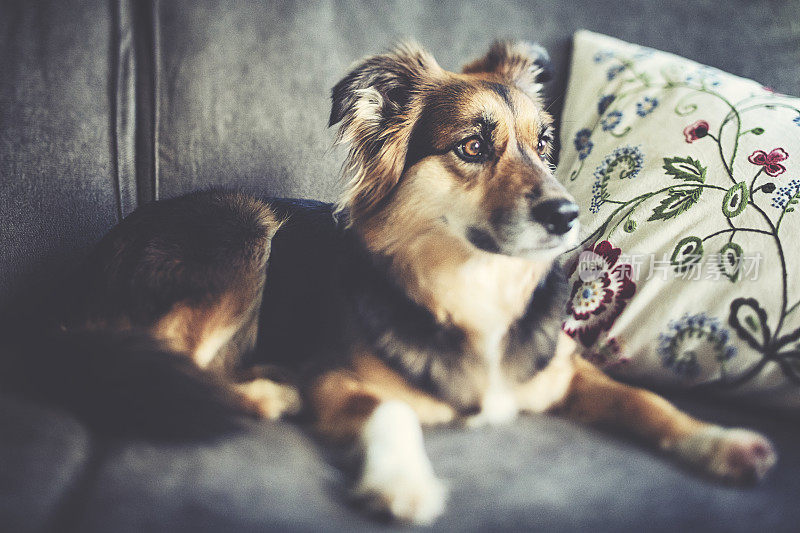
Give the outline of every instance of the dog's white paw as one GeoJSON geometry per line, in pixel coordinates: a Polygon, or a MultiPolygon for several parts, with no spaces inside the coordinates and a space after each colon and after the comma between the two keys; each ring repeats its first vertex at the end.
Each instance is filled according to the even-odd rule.
{"type": "Polygon", "coordinates": [[[767,438],[755,432],[742,429],[728,429],[717,426],[711,426],[677,443],[672,449],[678,456],[715,477],[733,483],[743,484],[756,482],[763,478],[777,461],[777,456],[771,443],[767,438]]]}
{"type": "Polygon", "coordinates": [[[414,524],[431,524],[443,511],[446,503],[447,489],[434,474],[423,447],[421,430],[417,417],[410,407],[400,402],[386,402],[377,407],[365,425],[362,436],[363,460],[361,477],[354,489],[354,495],[366,504],[373,511],[389,514],[394,519],[414,524]]]}
{"type": "Polygon", "coordinates": [[[381,465],[374,464],[366,465],[362,477],[354,489],[354,495],[373,511],[381,513],[387,513],[396,520],[421,525],[430,524],[444,511],[447,494],[446,488],[433,474],[429,466],[426,471],[407,464],[402,464],[398,461],[390,460],[381,465]]]}

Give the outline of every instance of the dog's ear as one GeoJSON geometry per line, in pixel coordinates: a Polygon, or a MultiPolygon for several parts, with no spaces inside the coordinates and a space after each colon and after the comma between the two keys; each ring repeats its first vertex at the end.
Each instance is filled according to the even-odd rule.
{"type": "Polygon", "coordinates": [[[390,53],[367,57],[360,62],[331,91],[332,104],[329,125],[339,124],[339,141],[351,145],[346,167],[350,175],[350,182],[339,204],[339,208],[348,208],[352,217],[366,215],[377,207],[398,182],[404,168],[410,134],[417,114],[414,98],[421,86],[433,79],[441,70],[434,58],[415,43],[405,43],[390,53]]]}
{"type": "Polygon", "coordinates": [[[549,56],[546,51],[541,45],[524,41],[495,41],[486,55],[462,67],[464,73],[491,73],[496,74],[513,83],[532,96],[538,95],[544,83],[552,79],[552,66],[549,56]]]}

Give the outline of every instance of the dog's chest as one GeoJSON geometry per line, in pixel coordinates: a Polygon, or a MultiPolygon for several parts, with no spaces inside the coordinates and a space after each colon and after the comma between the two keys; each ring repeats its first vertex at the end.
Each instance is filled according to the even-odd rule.
{"type": "MultiPolygon", "coordinates": [[[[514,417],[520,408],[517,392],[520,385],[530,380],[549,363],[555,351],[566,295],[561,270],[556,268],[541,280],[520,317],[509,324],[475,331],[439,319],[427,309],[413,302],[398,288],[384,280],[361,277],[351,293],[353,308],[364,339],[376,354],[411,384],[444,400],[463,414],[479,414],[473,420],[477,423],[503,421],[514,417]]],[[[490,310],[483,310],[485,316],[491,316],[490,310]]]]}

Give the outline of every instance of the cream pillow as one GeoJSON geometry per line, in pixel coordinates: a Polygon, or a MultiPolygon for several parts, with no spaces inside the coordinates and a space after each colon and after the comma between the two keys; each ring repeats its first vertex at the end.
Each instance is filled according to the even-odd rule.
{"type": "Polygon", "coordinates": [[[701,388],[770,405],[800,407],[800,214],[800,99],[775,93],[760,84],[672,55],[581,30],[575,36],[570,78],[562,126],[562,153],[557,175],[581,206],[582,244],[569,258],[571,294],[564,330],[585,346],[590,357],[613,375],[645,384],[701,388]]]}

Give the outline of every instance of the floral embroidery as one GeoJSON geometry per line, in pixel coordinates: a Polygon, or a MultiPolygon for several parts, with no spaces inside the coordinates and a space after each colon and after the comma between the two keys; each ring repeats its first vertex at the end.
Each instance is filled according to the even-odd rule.
{"type": "Polygon", "coordinates": [[[574,145],[578,153],[579,159],[583,160],[592,152],[593,144],[590,139],[591,131],[584,128],[576,133],[574,141],[574,145]]]}
{"type": "Polygon", "coordinates": [[[584,350],[581,355],[585,359],[591,362],[598,367],[604,367],[607,369],[617,365],[627,363],[629,358],[625,356],[617,339],[612,337],[599,342],[591,349],[584,350]]]}
{"type": "Polygon", "coordinates": [[[625,66],[623,65],[617,65],[610,67],[607,72],[607,79],[610,81],[616,78],[618,74],[625,70],[625,66]]]}
{"type": "Polygon", "coordinates": [[[598,112],[601,116],[607,110],[616,97],[615,95],[605,95],[599,100],[598,105],[598,112]]]}
{"type": "Polygon", "coordinates": [[[593,60],[596,63],[600,63],[604,61],[613,57],[614,53],[609,50],[601,50],[594,55],[593,60]]]}
{"type": "Polygon", "coordinates": [[[773,177],[775,177],[785,172],[786,168],[778,162],[786,160],[789,156],[783,148],[775,148],[768,154],[761,150],[756,150],[748,157],[748,161],[755,165],[763,166],[765,173],[773,177]]]}
{"type": "Polygon", "coordinates": [[[653,97],[644,97],[642,101],[636,103],[636,112],[640,117],[644,117],[649,114],[658,106],[658,102],[657,98],[653,97]]]}
{"type": "Polygon", "coordinates": [[[731,359],[736,355],[737,351],[735,347],[729,344],[730,334],[728,330],[720,326],[719,320],[704,313],[691,315],[686,314],[680,319],[669,323],[667,332],[659,336],[658,352],[661,357],[663,365],[677,374],[686,378],[696,378],[700,372],[700,362],[714,360],[722,363],[731,359]]]}
{"type": "Polygon", "coordinates": [[[636,285],[632,280],[632,268],[630,264],[620,261],[621,250],[605,240],[586,250],[573,267],[570,274],[575,276],[567,306],[567,318],[562,329],[569,335],[579,340],[586,347],[594,345],[601,333],[610,329],[636,290],[636,285]]]}
{"type": "Polygon", "coordinates": [[[706,66],[700,66],[695,71],[688,74],[685,79],[686,83],[691,84],[696,83],[702,86],[717,87],[721,84],[719,73],[722,71],[706,66]]]}
{"type": "MultiPolygon", "coordinates": [[[[772,207],[783,210],[787,208],[790,201],[800,195],[800,179],[793,179],[786,185],[779,188],[772,197],[771,204],[772,207]]],[[[762,190],[766,190],[766,186],[764,186],[762,190]]]]}
{"type": "Polygon", "coordinates": [[[708,135],[709,131],[709,125],[707,121],[703,120],[698,120],[684,128],[683,133],[687,143],[691,143],[696,140],[698,140],[708,135]]]}
{"type": "Polygon", "coordinates": [[[592,188],[592,197],[590,202],[589,211],[594,214],[598,213],[601,206],[604,202],[607,195],[605,185],[607,181],[600,178],[597,178],[592,188]]]}
{"type": "Polygon", "coordinates": [[[632,56],[633,59],[645,59],[654,55],[655,54],[655,50],[651,48],[645,47],[640,47],[632,56]]]}
{"type": "Polygon", "coordinates": [[[614,111],[609,113],[606,117],[602,119],[601,124],[603,131],[608,131],[613,129],[621,123],[622,117],[622,112],[618,111],[614,111]]]}
{"type": "MultiPolygon", "coordinates": [[[[789,121],[800,128],[800,106],[797,99],[765,93],[756,87],[739,103],[737,92],[725,93],[728,76],[715,69],[665,61],[654,68],[638,68],[636,46],[628,53],[603,51],[594,57],[601,87],[587,101],[586,126],[574,138],[579,160],[568,172],[587,205],[589,232],[581,245],[601,258],[597,277],[572,276],[565,331],[587,347],[587,356],[602,363],[621,359],[615,356],[629,338],[608,335],[634,293],[643,291],[631,279],[630,261],[620,261],[620,252],[609,243],[619,238],[624,249],[626,234],[641,233],[635,242],[646,243],[648,228],[660,234],[654,246],[672,247],[672,255],[663,261],[677,279],[700,279],[696,265],[712,265],[744,296],[735,298],[727,293],[711,303],[715,317],[691,313],[670,322],[655,347],[665,368],[717,390],[730,390],[748,383],[761,388],[764,368],[777,369],[788,381],[800,387],[800,296],[798,292],[797,249],[792,239],[799,222],[790,213],[800,212],[800,175],[791,180],[774,179],[794,170],[794,160],[788,162],[791,138],[779,140],[789,121]],[[686,144],[702,143],[677,153],[653,155],[648,149],[648,174],[644,176],[644,147],[631,141],[622,146],[617,139],[638,134],[639,117],[647,117],[657,109],[673,142],[682,133],[686,144]],[[751,295],[767,282],[747,283],[747,260],[762,250],[777,251],[775,290],[757,297],[770,298],[765,307],[751,295]],[[769,110],[782,121],[775,127],[758,111],[769,110]],[[633,188],[614,180],[647,178],[633,188]],[[672,233],[675,242],[661,242],[672,233]],[[669,110],[676,116],[666,120],[669,110]]],[[[659,138],[643,137],[657,146],[659,138]]]]}
{"type": "Polygon", "coordinates": [[[597,168],[594,173],[595,179],[602,179],[606,181],[614,176],[620,179],[632,179],[636,177],[643,167],[644,157],[642,153],[638,147],[624,146],[614,150],[597,168]]]}

